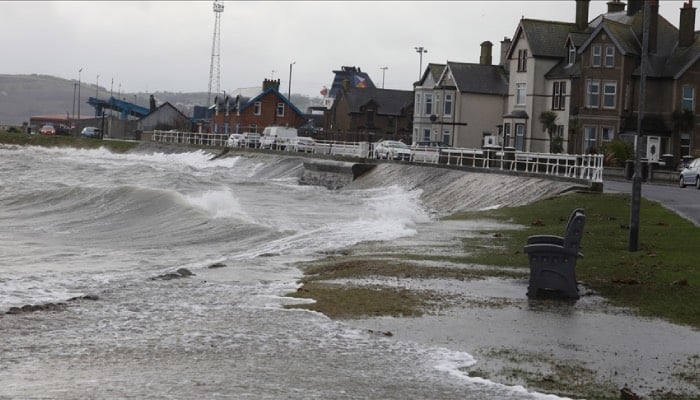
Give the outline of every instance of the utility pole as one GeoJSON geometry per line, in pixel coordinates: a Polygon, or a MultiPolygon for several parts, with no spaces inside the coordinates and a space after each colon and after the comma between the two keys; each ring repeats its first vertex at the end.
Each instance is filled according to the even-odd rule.
{"type": "Polygon", "coordinates": [[[388,68],[389,67],[386,66],[379,68],[382,69],[382,89],[384,89],[385,73],[388,68]]]}
{"type": "Polygon", "coordinates": [[[640,210],[642,182],[641,153],[641,147],[640,143],[643,136],[643,120],[645,109],[646,81],[649,61],[649,30],[651,19],[651,1],[644,1],[644,9],[641,69],[639,106],[635,144],[635,149],[634,172],[632,182],[632,190],[630,211],[629,252],[639,251],[639,232],[640,210]]]}

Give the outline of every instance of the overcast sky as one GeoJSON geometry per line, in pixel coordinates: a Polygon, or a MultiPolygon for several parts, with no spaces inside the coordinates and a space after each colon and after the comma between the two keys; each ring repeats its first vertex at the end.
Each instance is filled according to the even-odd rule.
{"type": "MultiPolygon", "coordinates": [[[[420,72],[420,57],[414,47],[422,46],[429,51],[423,55],[422,68],[430,62],[478,62],[481,42],[493,42],[493,63],[499,63],[500,40],[511,38],[521,17],[572,22],[575,18],[575,0],[537,1],[492,1],[392,1],[388,2],[290,1],[224,1],[224,11],[221,15],[220,88],[228,92],[241,88],[260,86],[263,78],[281,79],[280,90],[286,94],[290,80],[290,65],[293,61],[291,82],[292,92],[317,97],[324,85],[330,87],[334,71],[342,66],[356,66],[368,73],[377,86],[410,91],[420,72]]],[[[208,91],[215,17],[212,1],[143,1],[51,1],[0,1],[0,74],[45,74],[92,83],[116,92],[201,91],[208,91]]],[[[660,0],[660,13],[677,28],[682,1],[660,0]]],[[[588,20],[606,10],[606,1],[592,0],[588,20]]],[[[700,28],[699,13],[696,17],[696,30],[700,28]]]]}

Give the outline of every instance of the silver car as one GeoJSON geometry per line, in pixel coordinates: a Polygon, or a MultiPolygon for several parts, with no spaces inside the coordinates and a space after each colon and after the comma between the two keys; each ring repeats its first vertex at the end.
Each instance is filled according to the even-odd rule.
{"type": "Polygon", "coordinates": [[[410,161],[412,152],[409,146],[402,142],[389,140],[384,140],[377,143],[374,148],[375,158],[380,159],[380,158],[410,161]]]}
{"type": "Polygon", "coordinates": [[[682,189],[687,185],[694,185],[698,189],[700,189],[700,158],[696,158],[686,167],[680,172],[679,179],[679,185],[682,189]]]}

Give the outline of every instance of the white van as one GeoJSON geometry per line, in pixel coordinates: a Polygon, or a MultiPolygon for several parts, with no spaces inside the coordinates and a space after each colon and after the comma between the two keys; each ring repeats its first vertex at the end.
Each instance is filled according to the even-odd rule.
{"type": "Polygon", "coordinates": [[[285,127],[281,126],[269,126],[264,129],[261,141],[261,146],[263,143],[265,148],[273,148],[284,149],[291,140],[298,137],[297,130],[296,128],[285,127]]]}

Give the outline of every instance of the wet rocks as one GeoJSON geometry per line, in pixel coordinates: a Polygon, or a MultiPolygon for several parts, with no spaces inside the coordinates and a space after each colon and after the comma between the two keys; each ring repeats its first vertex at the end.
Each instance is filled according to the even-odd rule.
{"type": "Polygon", "coordinates": [[[227,266],[226,264],[220,263],[215,263],[213,264],[208,266],[209,269],[223,268],[227,266]]]}
{"type": "Polygon", "coordinates": [[[173,272],[164,274],[151,278],[151,280],[167,280],[178,279],[194,275],[192,272],[185,268],[181,268],[173,272]]]}
{"type": "Polygon", "coordinates": [[[60,311],[64,309],[69,305],[66,302],[72,302],[82,300],[96,301],[100,298],[96,295],[92,295],[90,294],[81,296],[73,297],[69,299],[65,302],[55,302],[57,303],[50,302],[42,304],[29,304],[19,307],[12,307],[4,314],[11,315],[15,315],[24,314],[43,311],[60,311]]]}

